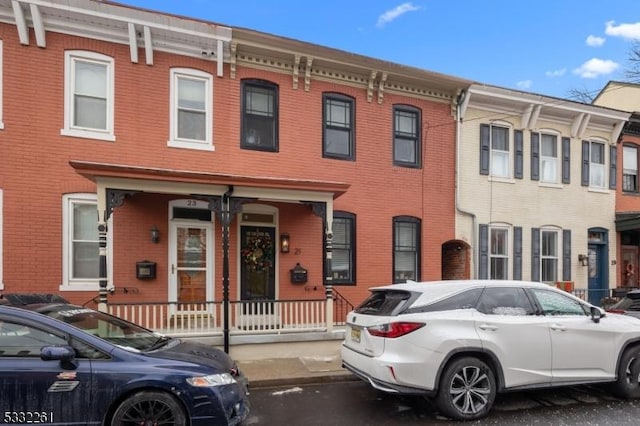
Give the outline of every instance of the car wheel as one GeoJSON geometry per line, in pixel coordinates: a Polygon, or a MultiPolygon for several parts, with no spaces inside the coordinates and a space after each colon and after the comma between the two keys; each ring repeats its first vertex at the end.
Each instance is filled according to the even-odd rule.
{"type": "Polygon", "coordinates": [[[616,395],[623,398],[632,399],[640,398],[640,347],[633,347],[625,350],[620,360],[620,363],[618,369],[618,376],[617,381],[614,385],[613,390],[616,395]]]}
{"type": "Polygon", "coordinates": [[[112,421],[112,426],[140,425],[171,425],[184,426],[186,422],[185,414],[179,402],[172,396],[162,392],[144,391],[132,395],[120,404],[114,413],[112,421]]]}
{"type": "Polygon", "coordinates": [[[496,393],[496,384],[493,372],[486,363],[476,358],[466,357],[457,360],[448,365],[443,372],[438,392],[436,398],[436,403],[443,415],[456,420],[469,420],[476,419],[486,416],[492,407],[496,393]]]}

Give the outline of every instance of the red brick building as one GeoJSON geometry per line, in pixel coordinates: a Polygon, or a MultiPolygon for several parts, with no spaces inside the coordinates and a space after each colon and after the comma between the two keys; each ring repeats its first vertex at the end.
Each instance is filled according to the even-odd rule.
{"type": "Polygon", "coordinates": [[[332,287],[352,303],[358,303],[373,285],[468,275],[463,259],[456,259],[454,233],[455,108],[458,94],[469,85],[468,81],[276,36],[89,0],[70,0],[61,5],[26,0],[0,2],[0,64],[2,68],[0,123],[0,292],[55,292],[82,304],[109,290],[108,302],[168,303],[172,312],[192,309],[181,303],[218,303],[228,287],[230,301],[321,300],[332,287]]]}

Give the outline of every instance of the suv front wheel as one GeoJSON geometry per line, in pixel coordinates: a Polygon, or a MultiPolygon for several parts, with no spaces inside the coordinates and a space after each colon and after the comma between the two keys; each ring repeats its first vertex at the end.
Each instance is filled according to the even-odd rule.
{"type": "Polygon", "coordinates": [[[485,362],[473,357],[465,357],[454,361],[448,365],[443,372],[438,393],[436,397],[436,402],[443,415],[453,419],[462,420],[472,420],[486,416],[490,410],[494,402],[496,394],[496,383],[493,371],[485,362]]]}

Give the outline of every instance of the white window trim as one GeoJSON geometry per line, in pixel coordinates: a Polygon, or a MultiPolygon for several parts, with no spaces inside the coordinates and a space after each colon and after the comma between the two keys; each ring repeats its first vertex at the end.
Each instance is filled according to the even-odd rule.
{"type": "MultiPolygon", "coordinates": [[[[4,41],[0,40],[0,130],[4,129],[3,114],[3,57],[3,42],[4,41]]],[[[0,289],[2,289],[2,285],[1,276],[0,277],[0,289]]],[[[0,270],[1,272],[1,265],[0,270]]],[[[0,260],[1,262],[1,257],[0,260]]]]}
{"type": "MultiPolygon", "coordinates": [[[[62,236],[63,254],[62,258],[63,272],[63,279],[59,289],[61,291],[99,291],[99,279],[83,280],[71,280],[71,237],[72,227],[70,221],[71,207],[76,202],[92,202],[96,204],[96,227],[98,218],[97,209],[97,195],[93,193],[74,193],[63,195],[63,223],[62,236]]],[[[107,223],[107,275],[108,281],[107,285],[108,289],[113,289],[113,250],[112,243],[113,239],[112,224],[112,217],[107,223]]]]}
{"type": "Polygon", "coordinates": [[[66,136],[94,139],[109,141],[115,141],[114,128],[114,89],[115,85],[114,74],[114,59],[108,56],[88,51],[69,50],[65,52],[65,86],[64,109],[64,127],[61,131],[61,135],[66,136]],[[73,125],[74,83],[75,69],[74,65],[77,60],[91,62],[97,62],[107,65],[107,86],[106,90],[107,96],[107,119],[106,123],[107,127],[105,130],[82,128],[73,125]]]}
{"type": "Polygon", "coordinates": [[[561,276],[562,268],[562,250],[563,244],[562,237],[563,237],[561,228],[547,226],[540,228],[540,242],[539,240],[540,248],[540,281],[550,284],[554,284],[558,281],[561,276]],[[556,235],[556,256],[545,256],[542,251],[543,245],[543,232],[554,232],[556,235]],[[542,281],[543,277],[543,259],[556,259],[556,266],[555,281],[542,281]]]}
{"type": "Polygon", "coordinates": [[[491,277],[491,262],[492,258],[507,259],[507,280],[512,276],[511,254],[512,246],[511,248],[512,240],[511,227],[505,224],[500,223],[500,224],[489,224],[488,241],[488,252],[489,258],[488,273],[491,277]],[[506,231],[506,255],[492,255],[492,243],[493,241],[491,237],[493,230],[502,230],[506,231]]]}
{"type": "Polygon", "coordinates": [[[540,136],[539,140],[540,146],[539,150],[540,154],[539,162],[539,168],[540,184],[550,185],[559,184],[559,178],[561,174],[560,166],[561,162],[560,160],[561,156],[558,152],[561,150],[562,140],[561,136],[558,132],[551,130],[543,129],[539,131],[540,136]],[[542,156],[543,135],[555,137],[555,157],[542,156]],[[542,165],[543,159],[551,159],[555,164],[555,180],[544,180],[543,169],[542,165]]]}
{"type": "Polygon", "coordinates": [[[0,187],[0,290],[4,290],[3,273],[3,235],[3,191],[0,187]]]}
{"type": "Polygon", "coordinates": [[[489,149],[490,153],[489,164],[489,176],[494,179],[508,181],[512,180],[514,176],[514,159],[515,143],[513,131],[513,127],[510,123],[502,121],[494,121],[490,123],[489,136],[489,149]],[[505,151],[493,150],[493,127],[498,127],[505,128],[507,132],[509,150],[506,151],[508,158],[507,163],[507,172],[506,176],[501,176],[494,173],[494,163],[493,158],[494,152],[505,152],[505,151]]]}
{"type": "Polygon", "coordinates": [[[184,68],[172,68],[170,72],[170,136],[166,146],[171,147],[211,151],[215,151],[212,134],[213,132],[213,102],[212,89],[213,75],[199,70],[184,68]],[[205,134],[206,136],[204,141],[190,139],[178,138],[178,116],[177,111],[178,103],[178,78],[187,78],[197,80],[204,81],[205,85],[205,121],[206,125],[205,134]]]}
{"type": "Polygon", "coordinates": [[[598,139],[589,139],[589,190],[595,192],[600,192],[609,193],[608,185],[609,175],[608,171],[611,160],[609,157],[609,145],[606,140],[598,139]],[[602,173],[603,175],[603,186],[598,186],[592,185],[593,171],[594,164],[591,160],[592,147],[594,143],[603,145],[603,162],[601,165],[603,169],[602,173]]]}

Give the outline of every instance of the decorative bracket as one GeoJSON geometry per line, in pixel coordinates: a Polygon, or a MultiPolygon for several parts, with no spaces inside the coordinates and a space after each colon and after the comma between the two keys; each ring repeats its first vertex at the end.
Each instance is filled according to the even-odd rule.
{"type": "Polygon", "coordinates": [[[296,54],[294,57],[293,74],[293,88],[295,91],[298,87],[299,71],[301,56],[296,54]]]}
{"type": "Polygon", "coordinates": [[[237,42],[232,42],[230,45],[230,75],[231,79],[235,79],[236,75],[236,71],[237,49],[237,42]]]}
{"type": "Polygon", "coordinates": [[[368,83],[367,94],[367,102],[371,102],[373,96],[374,84],[377,73],[377,71],[371,71],[370,78],[368,83]]]}
{"type": "Polygon", "coordinates": [[[314,59],[313,57],[306,57],[305,78],[305,91],[309,91],[310,87],[311,77],[312,64],[314,59]]]}
{"type": "Polygon", "coordinates": [[[326,221],[326,203],[322,202],[303,201],[302,204],[310,206],[312,208],[312,212],[317,216],[326,221]]]}
{"type": "Polygon", "coordinates": [[[386,72],[383,72],[379,82],[378,91],[378,104],[382,104],[384,96],[384,91],[385,85],[388,75],[386,72]]]}
{"type": "Polygon", "coordinates": [[[112,213],[114,208],[121,207],[124,203],[125,199],[141,191],[121,190],[106,188],[106,214],[105,221],[107,221],[112,213]]]}

